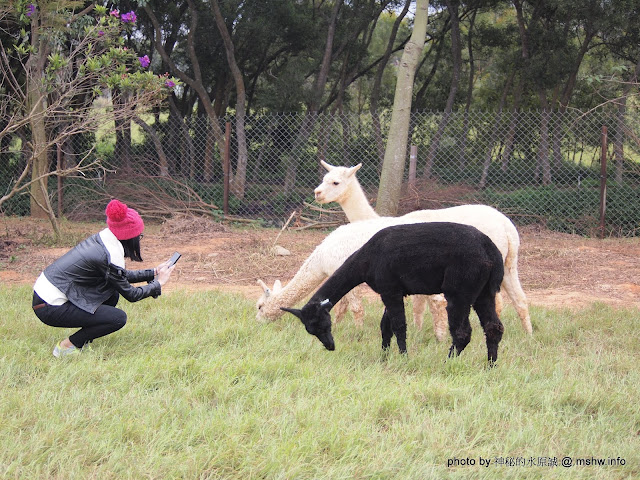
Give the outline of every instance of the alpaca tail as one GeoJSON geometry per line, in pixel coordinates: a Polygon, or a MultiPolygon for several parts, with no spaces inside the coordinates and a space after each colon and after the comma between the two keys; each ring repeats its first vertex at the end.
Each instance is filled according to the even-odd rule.
{"type": "Polygon", "coordinates": [[[532,327],[527,300],[521,285],[518,273],[518,253],[520,242],[519,236],[516,227],[511,223],[507,229],[509,245],[508,253],[504,261],[505,272],[503,284],[507,294],[513,303],[520,319],[523,328],[528,334],[532,334],[532,327]]]}
{"type": "Polygon", "coordinates": [[[502,255],[492,242],[487,250],[493,267],[491,270],[487,286],[492,295],[495,296],[500,290],[504,275],[504,267],[502,255]]]}

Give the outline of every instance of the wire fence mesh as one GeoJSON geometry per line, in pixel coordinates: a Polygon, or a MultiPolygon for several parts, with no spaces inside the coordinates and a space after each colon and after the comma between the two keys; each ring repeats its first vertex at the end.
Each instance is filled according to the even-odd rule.
{"type": "MultiPolygon", "coordinates": [[[[313,192],[325,172],[318,161],[347,166],[363,163],[357,177],[371,201],[375,203],[390,120],[390,111],[379,114],[275,114],[246,116],[243,129],[236,129],[236,119],[231,117],[213,125],[206,117],[165,114],[141,118],[113,136],[93,132],[75,135],[51,151],[51,171],[83,162],[98,161],[98,167],[80,175],[52,176],[49,180],[50,199],[58,214],[72,220],[101,219],[107,198],[119,197],[146,215],[160,217],[183,211],[222,214],[223,206],[230,218],[259,220],[268,225],[282,225],[294,210],[305,221],[321,223],[332,214],[313,206],[313,192]],[[229,195],[225,196],[225,159],[229,160],[229,195]]],[[[469,203],[492,204],[520,225],[538,223],[549,229],[586,235],[636,236],[640,226],[640,126],[635,112],[499,112],[471,111],[467,112],[419,112],[411,115],[409,146],[415,147],[415,178],[410,177],[410,148],[402,175],[405,181],[399,213],[422,208],[440,208],[469,203]],[[607,185],[604,224],[600,226],[603,186],[607,185]]],[[[3,140],[0,156],[0,193],[4,194],[16,182],[29,157],[29,136],[25,134],[3,140]]],[[[2,204],[2,212],[11,215],[29,215],[29,197],[25,191],[2,204]]]]}

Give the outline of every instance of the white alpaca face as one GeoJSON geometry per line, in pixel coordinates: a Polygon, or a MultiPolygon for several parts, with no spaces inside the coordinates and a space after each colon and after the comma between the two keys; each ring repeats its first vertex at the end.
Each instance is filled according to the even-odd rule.
{"type": "Polygon", "coordinates": [[[362,165],[360,164],[353,167],[340,167],[332,166],[323,161],[322,165],[329,171],[324,177],[322,182],[314,191],[316,201],[321,204],[339,201],[349,189],[351,185],[355,181],[355,173],[359,170],[362,165]]]}
{"type": "Polygon", "coordinates": [[[346,168],[342,167],[338,167],[342,171],[332,171],[327,173],[324,177],[322,182],[314,191],[316,201],[321,204],[333,202],[338,200],[348,188],[351,179],[345,175],[346,168]]]}
{"type": "Polygon", "coordinates": [[[276,320],[282,313],[278,305],[275,297],[282,288],[280,280],[275,281],[273,288],[269,288],[263,281],[259,280],[257,282],[263,287],[263,292],[256,303],[256,320],[263,323],[276,320]]]}

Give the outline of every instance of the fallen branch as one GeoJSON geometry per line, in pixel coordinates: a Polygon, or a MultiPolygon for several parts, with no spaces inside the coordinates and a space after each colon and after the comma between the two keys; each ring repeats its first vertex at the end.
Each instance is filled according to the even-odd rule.
{"type": "Polygon", "coordinates": [[[277,243],[278,240],[283,232],[287,227],[297,212],[294,210],[289,217],[276,237],[274,241],[272,246],[274,247],[277,243]]]}

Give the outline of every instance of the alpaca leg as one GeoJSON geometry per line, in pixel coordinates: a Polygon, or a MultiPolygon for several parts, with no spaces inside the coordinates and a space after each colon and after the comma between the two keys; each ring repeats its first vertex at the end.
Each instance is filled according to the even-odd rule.
{"type": "Polygon", "coordinates": [[[345,297],[336,303],[336,304],[333,308],[334,318],[334,322],[337,323],[341,322],[346,312],[348,304],[348,301],[345,295],[345,297]]]}
{"type": "Polygon", "coordinates": [[[380,326],[382,338],[382,350],[388,350],[390,346],[393,334],[390,321],[386,307],[381,320],[380,326]]]}
{"type": "Polygon", "coordinates": [[[428,297],[424,295],[413,295],[412,298],[413,321],[418,330],[422,329],[424,315],[426,310],[426,306],[428,297]]]}
{"type": "Polygon", "coordinates": [[[432,316],[435,336],[438,342],[444,341],[447,335],[448,327],[447,302],[443,294],[436,294],[428,297],[430,311],[432,316]]]}
{"type": "Polygon", "coordinates": [[[358,327],[363,327],[364,309],[362,305],[361,299],[357,288],[348,293],[344,298],[347,301],[349,310],[351,311],[353,316],[355,325],[358,327]]]}
{"type": "Polygon", "coordinates": [[[493,296],[482,293],[476,300],[473,306],[478,316],[485,334],[488,356],[489,365],[493,366],[497,360],[498,354],[498,346],[503,336],[504,328],[496,312],[495,299],[493,296]]]}
{"type": "Polygon", "coordinates": [[[504,307],[504,303],[503,298],[500,292],[499,292],[495,294],[495,298],[496,312],[499,317],[500,316],[504,307]]]}
{"type": "Polygon", "coordinates": [[[403,297],[400,295],[385,296],[381,295],[381,298],[385,306],[385,314],[387,315],[392,331],[396,338],[400,353],[406,353],[406,320],[403,297]]]}
{"type": "Polygon", "coordinates": [[[527,301],[526,296],[519,281],[516,264],[509,266],[505,265],[505,269],[502,286],[515,306],[523,328],[528,334],[532,334],[532,328],[527,301]]]}
{"type": "Polygon", "coordinates": [[[460,354],[468,344],[471,338],[471,328],[469,320],[470,306],[469,302],[452,296],[446,296],[447,304],[446,308],[448,316],[449,328],[452,339],[452,344],[449,353],[449,357],[456,356],[460,354]]]}

